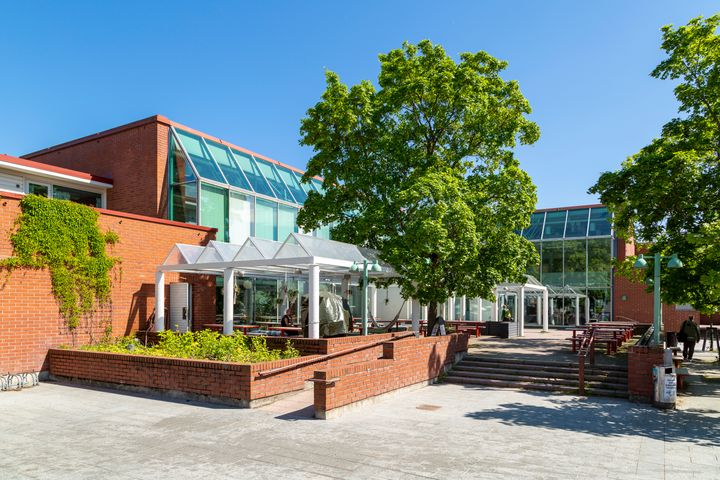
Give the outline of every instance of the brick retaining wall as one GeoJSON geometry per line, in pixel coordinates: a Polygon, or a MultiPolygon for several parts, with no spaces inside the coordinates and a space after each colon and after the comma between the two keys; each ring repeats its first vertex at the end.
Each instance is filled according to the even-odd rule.
{"type": "Polygon", "coordinates": [[[315,371],[314,379],[316,380],[314,393],[316,418],[328,418],[334,416],[340,408],[372,397],[405,387],[434,380],[455,360],[457,354],[467,351],[469,334],[455,334],[447,336],[433,337],[409,338],[383,344],[383,358],[352,365],[344,365],[315,371]]]}

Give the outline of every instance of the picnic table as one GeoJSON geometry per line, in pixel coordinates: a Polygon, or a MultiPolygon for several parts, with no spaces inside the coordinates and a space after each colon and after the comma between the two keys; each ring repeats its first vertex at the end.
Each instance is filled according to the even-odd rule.
{"type": "MultiPolygon", "coordinates": [[[[247,335],[248,331],[259,328],[258,325],[244,324],[239,325],[233,325],[233,329],[242,331],[243,334],[247,335]]],[[[212,330],[222,330],[224,325],[220,324],[204,324],[203,327],[212,330]]]]}
{"type": "Polygon", "coordinates": [[[628,323],[613,323],[593,323],[583,327],[575,327],[570,329],[573,333],[573,337],[567,340],[572,341],[572,350],[574,354],[583,342],[592,332],[594,336],[594,342],[605,345],[607,354],[615,353],[620,346],[626,341],[632,338],[634,328],[634,324],[628,323]]]}
{"type": "Polygon", "coordinates": [[[289,336],[288,334],[298,335],[302,334],[302,327],[292,327],[274,326],[270,326],[267,330],[274,331],[279,331],[281,336],[289,336]]]}

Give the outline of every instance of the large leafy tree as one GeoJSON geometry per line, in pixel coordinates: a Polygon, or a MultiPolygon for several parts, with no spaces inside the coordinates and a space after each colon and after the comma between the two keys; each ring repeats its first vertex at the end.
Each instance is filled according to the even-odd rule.
{"type": "MultiPolygon", "coordinates": [[[[674,91],[679,104],[679,116],[664,125],[661,136],[625,161],[619,171],[603,173],[590,192],[600,194],[601,200],[611,208],[618,233],[625,238],[647,243],[650,252],[678,253],[685,267],[677,270],[663,269],[662,292],[665,301],[675,303],[689,303],[704,311],[711,312],[720,309],[720,39],[718,33],[720,14],[704,19],[700,16],[677,28],[664,26],[662,46],[668,56],[650,73],[654,78],[678,82],[674,91]]],[[[630,270],[625,264],[620,270],[630,270]]]]}
{"type": "Polygon", "coordinates": [[[493,298],[492,287],[505,279],[518,280],[538,255],[532,245],[514,232],[527,225],[536,202],[535,187],[512,153],[517,143],[530,144],[539,138],[538,126],[526,118],[531,108],[515,81],[504,81],[499,74],[508,65],[484,52],[462,54],[456,63],[441,47],[424,40],[417,45],[405,43],[402,48],[379,56],[381,67],[377,88],[368,80],[348,88],[334,72],[326,72],[327,86],[321,101],[309,109],[301,124],[301,144],[311,146],[315,153],[308,165],[304,180],[316,175],[324,177],[324,194],[311,193],[297,220],[305,230],[332,222],[334,238],[380,250],[382,259],[392,265],[401,276],[398,280],[404,298],[412,297],[429,306],[429,319],[434,323],[438,304],[453,294],[493,298]]]}

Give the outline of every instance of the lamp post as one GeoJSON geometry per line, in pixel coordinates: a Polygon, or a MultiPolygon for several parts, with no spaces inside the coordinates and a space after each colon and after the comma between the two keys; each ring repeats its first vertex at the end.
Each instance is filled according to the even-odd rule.
{"type": "MultiPolygon", "coordinates": [[[[654,308],[653,309],[653,341],[656,345],[660,345],[660,333],[662,317],[662,305],[660,295],[660,278],[661,264],[663,259],[669,259],[667,266],[672,269],[678,268],[682,268],[683,264],[675,253],[670,256],[663,256],[659,253],[655,253],[652,258],[654,262],[653,291],[654,308]]],[[[647,261],[641,253],[634,264],[634,268],[642,269],[647,268],[647,261]]]]}
{"type": "Polygon", "coordinates": [[[370,265],[367,260],[363,260],[362,266],[354,261],[350,269],[351,272],[356,272],[361,271],[362,284],[361,309],[362,335],[368,335],[368,319],[367,306],[368,296],[367,292],[368,286],[368,275],[369,271],[377,272],[381,272],[382,270],[377,260],[370,265]]]}

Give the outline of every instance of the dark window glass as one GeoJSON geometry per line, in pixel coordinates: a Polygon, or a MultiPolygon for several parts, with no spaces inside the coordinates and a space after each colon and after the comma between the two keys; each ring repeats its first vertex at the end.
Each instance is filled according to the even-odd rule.
{"type": "Polygon", "coordinates": [[[567,211],[563,210],[564,211],[547,212],[543,235],[543,239],[554,239],[563,237],[566,215],[567,211]]]}
{"type": "Polygon", "coordinates": [[[589,209],[581,209],[577,210],[569,210],[568,212],[567,223],[565,233],[565,238],[584,237],[587,235],[587,230],[589,209]]]}
{"type": "Polygon", "coordinates": [[[586,282],[586,240],[566,240],[564,243],[564,284],[572,286],[585,288],[586,282]]]}
{"type": "Polygon", "coordinates": [[[197,224],[197,188],[196,183],[186,183],[188,184],[173,185],[171,188],[171,219],[176,221],[193,224],[197,224]]]}
{"type": "Polygon", "coordinates": [[[589,289],[587,293],[590,304],[590,317],[592,321],[609,321],[611,318],[611,300],[610,289],[589,289]]]}
{"type": "Polygon", "coordinates": [[[611,233],[611,221],[609,213],[606,207],[591,208],[589,229],[588,236],[609,236],[611,233]]]}
{"type": "Polygon", "coordinates": [[[237,163],[243,171],[250,182],[254,191],[267,196],[275,198],[276,197],[272,190],[249,155],[235,150],[231,150],[237,163]]]}
{"type": "Polygon", "coordinates": [[[542,247],[542,283],[546,285],[563,286],[563,241],[552,241],[550,242],[543,242],[542,247]]]}
{"type": "Polygon", "coordinates": [[[47,185],[43,185],[39,184],[29,183],[28,188],[28,193],[34,195],[42,196],[45,197],[49,197],[49,188],[47,185]]]}
{"type": "Polygon", "coordinates": [[[102,198],[100,194],[96,193],[79,190],[72,188],[60,186],[53,186],[53,199],[69,200],[78,203],[98,208],[102,206],[102,198]]]}
{"type": "Polygon", "coordinates": [[[611,238],[600,238],[596,239],[588,239],[588,287],[610,287],[612,253],[611,248],[611,238]]]}
{"type": "MultiPolygon", "coordinates": [[[[527,271],[528,274],[534,277],[539,281],[541,277],[540,272],[540,263],[538,263],[529,265],[527,271]]],[[[537,242],[533,242],[533,246],[537,249],[539,257],[541,256],[541,243],[537,242]]]]}
{"type": "Polygon", "coordinates": [[[316,190],[312,187],[311,183],[303,183],[302,180],[302,174],[298,173],[299,172],[294,172],[295,175],[301,187],[306,194],[309,194],[309,192],[314,191],[316,190]]]}
{"type": "Polygon", "coordinates": [[[539,240],[541,237],[545,215],[545,213],[532,213],[530,220],[530,225],[524,229],[522,233],[525,238],[529,240],[539,240]]]}

